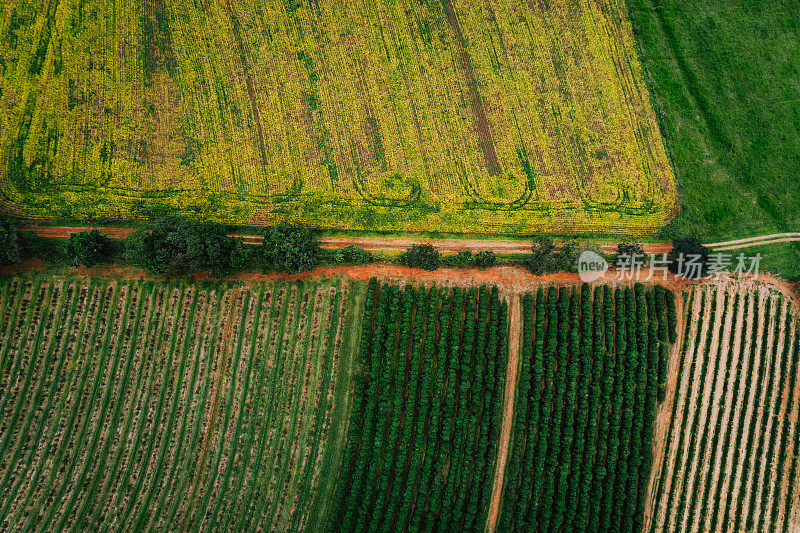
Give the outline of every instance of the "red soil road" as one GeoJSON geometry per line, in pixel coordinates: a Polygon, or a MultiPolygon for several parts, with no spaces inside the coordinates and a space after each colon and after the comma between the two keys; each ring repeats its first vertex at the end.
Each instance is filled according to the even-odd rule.
{"type": "MultiPolygon", "coordinates": [[[[518,293],[548,284],[573,285],[582,283],[578,274],[565,272],[536,276],[521,266],[509,265],[500,265],[486,269],[442,267],[435,271],[426,271],[388,263],[373,263],[361,266],[325,266],[297,274],[241,272],[232,274],[216,281],[247,282],[257,282],[344,277],[355,280],[369,281],[373,276],[385,282],[435,282],[444,286],[473,286],[485,283],[497,286],[501,289],[518,293]]],[[[71,267],[59,270],[59,274],[70,275],[109,277],[140,280],[163,281],[170,278],[150,273],[146,270],[128,265],[110,264],[91,267],[71,267]]],[[[759,281],[768,284],[796,303],[800,308],[800,282],[793,283],[761,273],[758,277],[759,281]]],[[[659,284],[676,292],[688,289],[696,285],[703,285],[707,280],[692,281],[670,274],[665,281],[659,275],[650,280],[642,279],[643,283],[659,284]]],[[[36,259],[0,268],[0,275],[18,273],[52,271],[51,267],[41,260],[36,259]]],[[[592,284],[615,283],[623,284],[633,283],[635,280],[618,280],[614,271],[609,271],[592,284]]],[[[210,279],[208,272],[198,272],[190,276],[195,282],[210,279]]]]}

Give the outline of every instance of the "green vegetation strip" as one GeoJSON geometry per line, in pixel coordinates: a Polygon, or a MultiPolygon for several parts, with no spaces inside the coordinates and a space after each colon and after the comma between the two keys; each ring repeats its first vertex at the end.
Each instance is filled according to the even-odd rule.
{"type": "Polygon", "coordinates": [[[659,386],[664,384],[659,375],[659,354],[667,336],[675,340],[674,297],[662,288],[648,289],[641,285],[624,288],[597,287],[593,290],[587,285],[572,290],[551,288],[522,296],[522,346],[514,425],[499,525],[501,531],[638,531],[642,528],[645,494],[653,460],[651,446],[659,386]]]}
{"type": "MultiPolygon", "coordinates": [[[[793,187],[782,186],[800,171],[800,129],[796,126],[800,109],[800,89],[796,59],[800,53],[800,26],[797,22],[797,3],[793,0],[777,0],[767,3],[732,0],[626,0],[640,57],[664,139],[680,188],[680,213],[662,236],[669,238],[695,234],[703,243],[741,238],[742,227],[751,235],[795,232],[800,225],[800,196],[793,187]]],[[[800,277],[800,243],[794,242],[774,247],[744,249],[748,254],[763,253],[769,269],[786,277],[800,277]]]]}
{"type": "Polygon", "coordinates": [[[508,339],[508,309],[497,288],[451,288],[380,285],[374,278],[368,286],[356,374],[353,410],[335,496],[327,519],[327,531],[473,530],[485,523],[490,496],[500,430],[508,339]]]}

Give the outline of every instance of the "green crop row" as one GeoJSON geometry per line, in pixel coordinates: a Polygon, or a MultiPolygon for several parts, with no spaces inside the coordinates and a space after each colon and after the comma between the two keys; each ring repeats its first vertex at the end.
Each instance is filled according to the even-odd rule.
{"type": "Polygon", "coordinates": [[[641,529],[645,493],[653,460],[651,448],[659,384],[659,358],[668,326],[667,318],[674,313],[674,301],[665,290],[652,291],[641,285],[615,289],[585,285],[575,291],[551,288],[522,296],[522,332],[519,379],[511,447],[509,453],[499,526],[500,531],[631,531],[641,529]]]}
{"type": "Polygon", "coordinates": [[[497,288],[448,288],[383,285],[372,279],[368,287],[348,440],[336,491],[327,520],[327,531],[476,530],[484,525],[491,491],[501,420],[506,355],[508,348],[508,309],[497,288]]]}
{"type": "Polygon", "coordinates": [[[333,485],[329,482],[345,443],[344,433],[337,431],[330,413],[348,413],[354,334],[363,294],[363,284],[332,281],[261,285],[160,283],[62,277],[50,278],[33,276],[0,280],[0,442],[1,530],[94,530],[114,524],[121,529],[240,529],[244,528],[303,529],[331,499],[333,485]]]}

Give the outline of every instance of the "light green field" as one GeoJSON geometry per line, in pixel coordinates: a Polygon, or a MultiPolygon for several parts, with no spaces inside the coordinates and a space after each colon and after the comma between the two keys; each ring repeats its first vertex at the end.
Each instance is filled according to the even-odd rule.
{"type": "MultiPolygon", "coordinates": [[[[754,1],[746,0],[628,0],[630,14],[662,124],[663,133],[680,187],[680,213],[664,232],[664,239],[693,234],[706,243],[759,235],[796,231],[800,224],[800,196],[795,178],[800,172],[800,19],[797,0],[754,1]]],[[[789,279],[799,278],[800,244],[766,247],[763,251],[767,267],[789,279]]]]}

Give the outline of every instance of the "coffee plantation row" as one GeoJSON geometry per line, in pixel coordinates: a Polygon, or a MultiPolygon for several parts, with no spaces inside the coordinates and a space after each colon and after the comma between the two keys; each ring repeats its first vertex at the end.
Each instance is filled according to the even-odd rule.
{"type": "Polygon", "coordinates": [[[508,334],[507,302],[501,302],[497,288],[446,289],[379,286],[373,281],[368,288],[353,411],[343,469],[328,523],[328,531],[474,530],[484,526],[492,485],[502,414],[508,334]]]}
{"type": "Polygon", "coordinates": [[[581,290],[551,289],[523,296],[523,340],[515,422],[500,524],[503,530],[510,528],[517,531],[638,531],[641,526],[643,500],[652,462],[651,443],[659,389],[665,381],[669,339],[675,337],[676,319],[671,294],[660,287],[648,291],[641,285],[613,290],[607,286],[592,290],[585,284],[581,290]]]}

